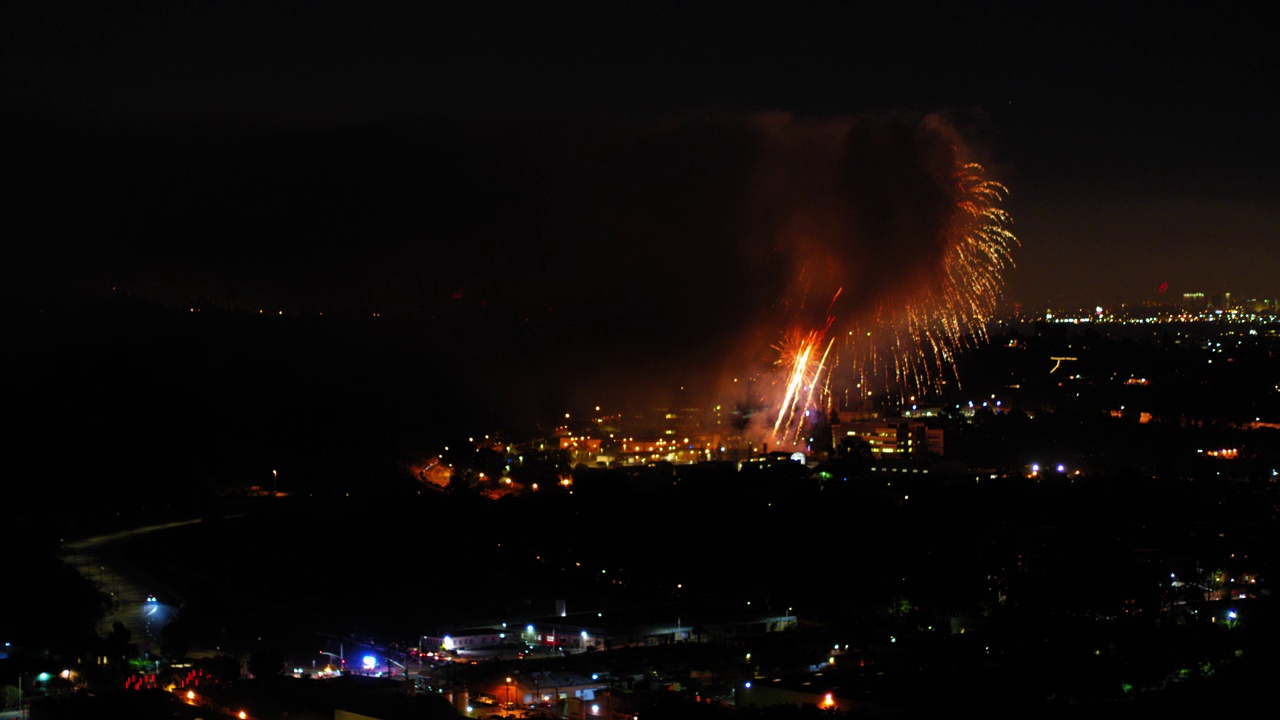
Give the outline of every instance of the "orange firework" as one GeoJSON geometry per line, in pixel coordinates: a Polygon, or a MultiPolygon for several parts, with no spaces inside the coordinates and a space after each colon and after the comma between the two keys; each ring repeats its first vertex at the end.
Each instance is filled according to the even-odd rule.
{"type": "Polygon", "coordinates": [[[943,230],[944,249],[939,262],[912,286],[895,297],[880,301],[871,316],[853,324],[847,335],[850,360],[865,397],[876,386],[896,390],[902,396],[938,390],[947,375],[955,376],[956,355],[963,349],[987,339],[987,326],[1002,297],[1004,271],[1013,265],[1011,253],[1018,243],[1008,226],[1012,223],[1007,213],[998,206],[1008,192],[1002,184],[983,178],[981,166],[970,162],[957,167],[950,190],[955,206],[943,230]]]}
{"type": "MultiPolygon", "coordinates": [[[[985,178],[979,164],[957,164],[944,189],[952,204],[939,229],[938,255],[900,287],[886,288],[875,301],[847,322],[847,335],[837,352],[849,373],[848,381],[860,400],[871,396],[875,390],[897,392],[901,398],[939,390],[947,375],[955,376],[956,356],[961,350],[988,337],[986,327],[1001,299],[1004,271],[1013,265],[1011,253],[1018,243],[1009,226],[1012,221],[1000,205],[1008,191],[1003,185],[985,178]]],[[[774,442],[798,442],[808,412],[817,408],[814,400],[830,394],[830,369],[823,379],[834,342],[826,337],[834,321],[836,294],[824,329],[807,332],[791,328],[776,348],[782,354],[776,365],[786,370],[787,379],[773,430],[774,442]]]]}
{"type": "Polygon", "coordinates": [[[783,397],[773,429],[775,440],[797,443],[804,428],[804,421],[814,406],[815,395],[818,395],[824,368],[833,343],[828,340],[819,355],[819,350],[825,338],[826,328],[803,333],[798,329],[792,328],[785,334],[782,342],[775,347],[781,355],[775,366],[787,370],[787,378],[783,397]]]}

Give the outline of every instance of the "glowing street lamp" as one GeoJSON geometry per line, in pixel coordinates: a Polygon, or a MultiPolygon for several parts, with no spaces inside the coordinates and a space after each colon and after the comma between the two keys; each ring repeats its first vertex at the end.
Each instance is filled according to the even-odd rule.
{"type": "Polygon", "coordinates": [[[340,674],[346,671],[345,659],[342,653],[342,649],[340,646],[340,653],[336,654],[321,650],[319,653],[327,656],[337,661],[334,671],[340,674]]]}

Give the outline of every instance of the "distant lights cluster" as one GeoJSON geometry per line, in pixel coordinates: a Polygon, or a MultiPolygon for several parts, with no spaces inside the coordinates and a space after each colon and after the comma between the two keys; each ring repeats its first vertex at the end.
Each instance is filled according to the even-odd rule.
{"type": "Polygon", "coordinates": [[[1180,311],[1175,313],[1138,313],[1132,310],[1127,310],[1122,314],[1117,314],[1096,307],[1093,313],[1081,312],[1059,313],[1052,311],[1046,311],[1041,318],[1046,322],[1057,324],[1127,324],[1132,325],[1186,323],[1272,323],[1280,322],[1280,314],[1273,312],[1248,312],[1236,310],[1221,310],[1197,312],[1180,311]]]}

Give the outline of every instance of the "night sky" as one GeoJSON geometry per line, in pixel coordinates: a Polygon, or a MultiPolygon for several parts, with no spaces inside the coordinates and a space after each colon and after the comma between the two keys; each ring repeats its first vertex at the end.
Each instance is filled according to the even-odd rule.
{"type": "Polygon", "coordinates": [[[568,362],[629,363],[638,368],[727,366],[767,345],[805,302],[806,279],[823,268],[854,303],[894,297],[899,283],[931,255],[921,243],[823,214],[834,197],[887,208],[893,222],[929,224],[931,195],[911,179],[927,170],[938,142],[1010,189],[1006,204],[1018,240],[1005,298],[1024,307],[1113,305],[1228,291],[1239,298],[1280,296],[1280,145],[1275,130],[1280,69],[1262,6],[1223,2],[1192,11],[1134,3],[715,3],[262,3],[258,2],[114,3],[109,7],[12,2],[0,24],[8,290],[20,298],[119,291],[176,305],[209,305],[296,313],[379,312],[475,329],[454,338],[490,345],[519,334],[568,362]],[[809,249],[838,248],[838,265],[809,249]]]}

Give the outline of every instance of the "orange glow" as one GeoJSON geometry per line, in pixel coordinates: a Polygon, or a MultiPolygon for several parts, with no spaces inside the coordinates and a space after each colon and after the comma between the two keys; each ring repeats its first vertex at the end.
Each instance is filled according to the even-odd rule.
{"type": "Polygon", "coordinates": [[[799,442],[807,413],[814,408],[814,397],[819,387],[822,375],[833,341],[828,341],[820,357],[816,352],[825,335],[826,328],[803,333],[793,328],[787,332],[782,341],[776,348],[781,354],[776,366],[788,369],[785,389],[773,430],[775,442],[799,442]]]}
{"type": "MultiPolygon", "coordinates": [[[[1005,270],[1013,266],[1012,251],[1019,243],[1010,229],[1012,220],[1000,206],[1008,192],[1002,184],[983,178],[984,169],[976,163],[958,163],[952,170],[948,189],[952,204],[949,218],[939,231],[940,257],[910,286],[897,289],[893,297],[882,298],[855,317],[841,318],[840,336],[846,340],[833,355],[832,366],[841,365],[851,388],[856,387],[861,398],[870,397],[875,390],[896,390],[902,400],[941,389],[948,374],[955,377],[957,355],[962,349],[987,340],[987,327],[1002,296],[1005,270]]],[[[828,308],[828,328],[834,319],[838,292],[828,308]]],[[[795,368],[794,353],[784,349],[783,363],[795,368]]],[[[793,335],[783,345],[795,345],[793,335]]],[[[809,349],[802,342],[797,349],[809,349]]]]}

